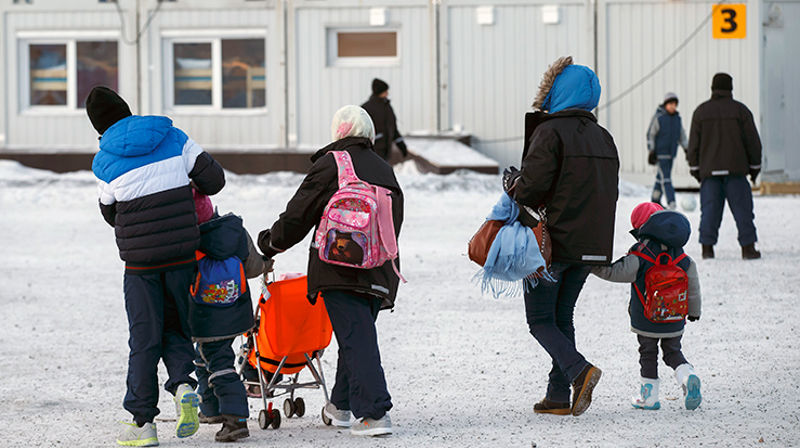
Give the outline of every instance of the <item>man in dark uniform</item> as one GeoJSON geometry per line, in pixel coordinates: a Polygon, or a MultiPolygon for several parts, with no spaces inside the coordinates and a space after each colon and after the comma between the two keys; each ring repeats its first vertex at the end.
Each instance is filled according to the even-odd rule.
{"type": "Polygon", "coordinates": [[[757,237],[754,224],[753,201],[751,188],[746,176],[754,183],[761,170],[762,147],[752,114],[745,105],[732,98],[732,77],[725,73],[718,73],[712,78],[712,98],[698,106],[693,115],[687,157],[691,173],[701,184],[700,194],[701,206],[700,240],[703,258],[714,258],[714,246],[717,242],[725,201],[727,200],[738,229],[738,240],[741,247],[743,259],[758,259],[762,255],[754,248],[757,237]]]}
{"type": "Polygon", "coordinates": [[[397,127],[396,118],[388,96],[389,85],[385,82],[376,78],[372,82],[372,94],[367,102],[360,106],[367,111],[373,121],[376,133],[374,147],[375,152],[388,162],[391,157],[393,143],[399,148],[404,158],[408,156],[407,147],[397,127]]]}

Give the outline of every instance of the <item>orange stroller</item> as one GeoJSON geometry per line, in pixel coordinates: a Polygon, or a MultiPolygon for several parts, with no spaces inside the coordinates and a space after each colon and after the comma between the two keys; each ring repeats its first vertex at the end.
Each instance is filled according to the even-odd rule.
{"type": "Polygon", "coordinates": [[[240,350],[238,371],[240,376],[247,362],[258,371],[258,382],[244,380],[245,386],[260,386],[264,409],[260,411],[258,421],[261,429],[278,429],[281,421],[280,413],[266,399],[289,394],[283,405],[285,418],[304,416],[305,404],[301,397],[295,398],[295,390],[304,388],[317,389],[321,387],[327,403],[329,399],[321,362],[321,355],[332,339],[332,328],[322,296],[318,295],[316,302],[313,306],[307,298],[307,276],[267,283],[259,300],[255,313],[256,327],[245,335],[245,341],[240,350]],[[300,382],[299,375],[307,367],[314,381],[300,382]],[[265,379],[265,370],[272,374],[268,383],[265,379]],[[286,381],[281,381],[282,375],[291,377],[286,381]]]}

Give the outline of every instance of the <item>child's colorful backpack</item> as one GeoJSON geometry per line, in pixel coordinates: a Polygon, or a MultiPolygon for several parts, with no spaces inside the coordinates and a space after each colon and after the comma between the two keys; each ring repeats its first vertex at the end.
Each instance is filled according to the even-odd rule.
{"type": "Polygon", "coordinates": [[[223,260],[214,259],[197,250],[196,254],[198,271],[195,281],[190,288],[190,293],[194,301],[199,304],[220,307],[227,307],[233,305],[239,297],[247,292],[247,282],[243,264],[236,255],[223,260]]]}
{"type": "Polygon", "coordinates": [[[395,273],[405,282],[396,265],[398,250],[392,214],[392,200],[390,190],[364,182],[356,176],[350,154],[346,151],[333,151],[337,163],[339,188],[329,201],[322,216],[315,239],[321,260],[331,264],[363,269],[371,269],[381,266],[387,261],[391,261],[395,273]]]}
{"type": "Polygon", "coordinates": [[[634,284],[639,298],[643,306],[645,317],[653,323],[669,323],[684,320],[688,313],[688,277],[685,271],[679,267],[678,263],[686,257],[685,252],[674,259],[667,253],[661,253],[653,258],[641,252],[633,251],[631,253],[652,264],[645,274],[645,289],[644,294],[639,289],[638,285],[634,284]]]}

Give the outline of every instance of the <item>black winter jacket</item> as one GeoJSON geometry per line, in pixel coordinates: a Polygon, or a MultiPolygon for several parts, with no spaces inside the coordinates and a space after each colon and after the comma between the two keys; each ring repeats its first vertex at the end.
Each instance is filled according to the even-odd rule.
{"type": "Polygon", "coordinates": [[[181,131],[173,126],[170,118],[157,116],[130,116],[112,125],[103,135],[100,141],[100,150],[93,160],[93,170],[98,179],[100,209],[105,220],[114,227],[120,258],[126,262],[126,274],[142,274],[182,268],[194,264],[196,250],[201,240],[190,182],[203,194],[212,195],[220,191],[225,184],[224,171],[214,159],[181,131]]]}
{"type": "Polygon", "coordinates": [[[546,207],[547,225],[551,236],[553,262],[595,264],[609,264],[612,256],[616,204],[618,196],[618,179],[619,163],[617,150],[612,137],[605,129],[598,125],[595,117],[591,112],[570,109],[551,114],[538,112],[533,116],[537,123],[530,141],[523,154],[521,174],[514,191],[514,199],[522,205],[537,209],[541,206],[546,207]]]}
{"type": "MultiPolygon", "coordinates": [[[[365,138],[348,137],[330,144],[312,156],[313,165],[285,210],[271,228],[260,233],[258,239],[258,246],[266,256],[271,257],[290,248],[301,241],[312,228],[316,230],[326,206],[338,188],[338,171],[335,159],[329,152],[346,150],[350,153],[357,176],[366,182],[392,190],[392,210],[395,232],[398,238],[403,220],[403,194],[391,167],[373,151],[370,141],[365,138]]],[[[328,290],[344,290],[382,299],[382,308],[393,308],[399,281],[389,261],[380,267],[368,270],[332,265],[320,260],[313,238],[308,265],[308,298],[315,298],[318,292],[328,290]]]]}
{"type": "Polygon", "coordinates": [[[728,175],[745,176],[752,170],[761,170],[762,148],[761,143],[751,111],[743,104],[733,99],[731,91],[714,91],[711,99],[698,106],[693,115],[687,154],[687,160],[691,170],[698,172],[701,179],[713,176],[723,176],[728,175]]]}
{"type": "Polygon", "coordinates": [[[376,133],[374,146],[375,152],[385,160],[389,161],[391,154],[392,143],[401,143],[403,139],[397,127],[396,118],[390,100],[373,95],[361,107],[365,109],[372,118],[376,133]]]}

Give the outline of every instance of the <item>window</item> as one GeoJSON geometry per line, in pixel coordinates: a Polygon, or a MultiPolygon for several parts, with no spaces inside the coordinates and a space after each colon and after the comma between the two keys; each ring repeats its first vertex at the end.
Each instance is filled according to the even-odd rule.
{"type": "Polygon", "coordinates": [[[214,109],[254,109],[266,107],[265,46],[265,38],[212,38],[210,39],[173,39],[166,42],[168,61],[172,68],[171,81],[166,89],[171,89],[171,104],[166,104],[167,108],[174,107],[179,108],[188,107],[214,109]]]}
{"type": "Polygon", "coordinates": [[[118,90],[118,45],[116,41],[84,41],[68,40],[61,43],[49,42],[45,43],[27,42],[22,45],[27,51],[28,65],[27,63],[28,77],[27,101],[22,101],[25,105],[35,107],[59,106],[74,109],[85,107],[85,99],[93,87],[100,85],[106,85],[113,89],[118,90]]]}
{"type": "Polygon", "coordinates": [[[398,31],[374,30],[367,29],[361,30],[346,30],[328,29],[328,66],[359,66],[392,65],[399,63],[398,37],[398,31]]]}

